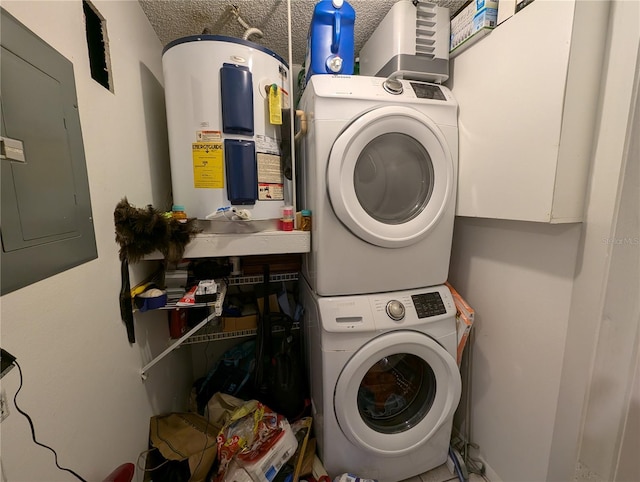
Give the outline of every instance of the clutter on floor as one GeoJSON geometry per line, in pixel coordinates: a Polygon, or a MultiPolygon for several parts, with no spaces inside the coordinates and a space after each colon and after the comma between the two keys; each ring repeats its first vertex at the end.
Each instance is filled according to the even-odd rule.
{"type": "Polygon", "coordinates": [[[296,481],[319,470],[315,461],[315,440],[311,437],[312,427],[312,417],[305,416],[289,423],[288,419],[257,400],[245,400],[217,391],[208,401],[202,414],[196,412],[174,413],[152,417],[150,421],[150,448],[147,458],[147,471],[153,481],[231,482],[251,482],[296,481]]]}

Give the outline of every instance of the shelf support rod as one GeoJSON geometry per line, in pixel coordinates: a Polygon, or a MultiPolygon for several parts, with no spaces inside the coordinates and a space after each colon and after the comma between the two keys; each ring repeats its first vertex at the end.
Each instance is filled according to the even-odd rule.
{"type": "Polygon", "coordinates": [[[215,309],[213,313],[212,313],[187,332],[173,343],[166,349],[141,369],[141,377],[143,381],[147,379],[147,371],[166,356],[181,345],[183,341],[187,339],[201,328],[210,321],[218,316],[215,309]]]}

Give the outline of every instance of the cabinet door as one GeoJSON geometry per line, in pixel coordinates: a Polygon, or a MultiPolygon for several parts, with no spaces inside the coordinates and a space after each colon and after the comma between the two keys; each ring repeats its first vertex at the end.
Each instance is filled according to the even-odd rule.
{"type": "Polygon", "coordinates": [[[487,36],[452,60],[453,74],[449,84],[460,106],[459,115],[460,140],[457,215],[464,216],[560,223],[581,221],[590,162],[609,6],[607,2],[555,1],[535,1],[496,28],[487,36]]]}
{"type": "Polygon", "coordinates": [[[72,64],[13,18],[2,9],[1,14],[1,77],[0,86],[1,134],[3,141],[1,175],[2,295],[97,257],[86,168],[78,113],[72,64]],[[18,156],[5,152],[9,145],[21,146],[22,152],[18,156]]]}

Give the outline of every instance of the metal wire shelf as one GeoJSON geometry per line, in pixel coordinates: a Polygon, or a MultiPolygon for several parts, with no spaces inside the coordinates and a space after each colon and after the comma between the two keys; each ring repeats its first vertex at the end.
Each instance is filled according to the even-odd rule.
{"type": "MultiPolygon", "coordinates": [[[[233,276],[228,278],[228,285],[232,286],[259,284],[264,282],[264,275],[254,275],[252,276],[233,276]]],[[[291,281],[298,281],[298,272],[293,273],[280,273],[270,274],[269,278],[270,282],[291,281]]]]}
{"type": "MultiPolygon", "coordinates": [[[[178,339],[169,341],[169,347],[142,368],[141,373],[143,380],[147,378],[147,371],[167,355],[181,346],[227,339],[247,337],[256,335],[257,329],[252,329],[229,332],[220,331],[219,318],[222,314],[222,310],[228,286],[235,286],[259,284],[264,282],[264,275],[256,275],[252,276],[232,276],[219,283],[218,299],[213,303],[200,303],[185,307],[177,307],[174,300],[161,309],[170,309],[179,308],[190,309],[196,307],[204,307],[208,306],[213,308],[212,312],[204,319],[178,339]]],[[[278,273],[270,274],[269,278],[270,282],[298,281],[298,272],[292,273],[278,273]]],[[[295,323],[292,329],[299,329],[299,324],[295,323]]],[[[274,333],[282,330],[275,329],[274,333]]]]}

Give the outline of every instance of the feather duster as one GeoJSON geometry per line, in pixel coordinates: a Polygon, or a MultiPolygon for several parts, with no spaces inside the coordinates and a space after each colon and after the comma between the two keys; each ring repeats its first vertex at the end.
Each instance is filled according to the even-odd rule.
{"type": "Polygon", "coordinates": [[[125,196],[117,205],[114,212],[116,242],[120,245],[119,256],[121,261],[126,260],[133,263],[138,261],[157,250],[162,253],[167,262],[176,263],[182,259],[186,245],[190,242],[191,238],[200,231],[197,227],[197,220],[193,218],[183,223],[148,205],[144,208],[138,208],[131,205],[125,196]]]}

